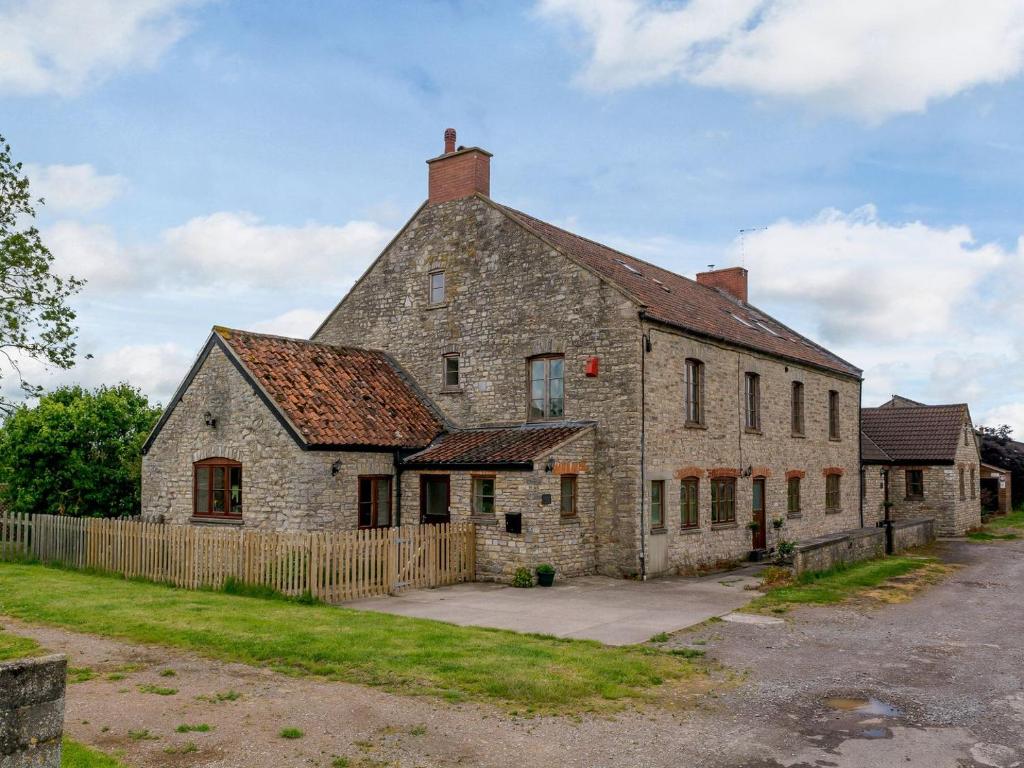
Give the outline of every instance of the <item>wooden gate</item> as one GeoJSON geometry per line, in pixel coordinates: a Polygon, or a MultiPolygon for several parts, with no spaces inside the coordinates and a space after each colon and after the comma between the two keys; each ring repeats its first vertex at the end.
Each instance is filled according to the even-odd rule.
{"type": "Polygon", "coordinates": [[[26,516],[0,514],[0,560],[32,559],[73,568],[97,570],[192,589],[221,588],[228,579],[269,587],[288,596],[306,595],[331,603],[389,594],[412,588],[432,587],[473,580],[475,572],[475,526],[469,522],[340,532],[284,532],[157,524],[128,519],[76,518],[44,515],[26,516]]]}

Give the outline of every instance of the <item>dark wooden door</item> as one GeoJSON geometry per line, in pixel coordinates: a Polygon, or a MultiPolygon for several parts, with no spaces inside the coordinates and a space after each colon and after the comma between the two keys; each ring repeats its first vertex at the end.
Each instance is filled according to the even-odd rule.
{"type": "Polygon", "coordinates": [[[450,475],[420,475],[420,501],[421,523],[428,524],[438,524],[450,522],[450,475]]]}
{"type": "Polygon", "coordinates": [[[758,525],[752,532],[752,549],[762,549],[766,548],[767,537],[766,526],[765,495],[765,478],[754,478],[752,492],[752,503],[753,521],[758,525]]]}

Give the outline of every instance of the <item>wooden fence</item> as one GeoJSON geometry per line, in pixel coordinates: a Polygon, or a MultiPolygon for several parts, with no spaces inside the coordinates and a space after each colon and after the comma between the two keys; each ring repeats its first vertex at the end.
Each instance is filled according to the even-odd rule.
{"type": "Polygon", "coordinates": [[[97,570],[166,583],[185,588],[220,588],[229,577],[248,584],[265,585],[291,597],[306,594],[330,603],[395,593],[404,589],[436,586],[473,580],[475,571],[475,528],[470,522],[341,532],[283,532],[150,523],[127,519],[78,518],[44,515],[22,516],[0,513],[0,559],[31,558],[68,567],[97,570]]]}

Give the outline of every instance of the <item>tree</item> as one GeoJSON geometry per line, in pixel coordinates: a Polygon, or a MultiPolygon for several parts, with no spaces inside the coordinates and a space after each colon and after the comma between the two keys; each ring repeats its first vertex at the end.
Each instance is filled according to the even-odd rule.
{"type": "Polygon", "coordinates": [[[141,502],[141,446],[161,413],[160,406],[152,406],[140,391],[126,384],[88,391],[79,386],[65,386],[41,397],[37,405],[18,405],[0,428],[0,503],[12,512],[102,517],[115,517],[138,514],[141,502]]]}
{"type": "MultiPolygon", "coordinates": [[[[33,223],[36,215],[35,205],[44,201],[31,198],[28,178],[23,173],[21,164],[13,161],[10,147],[0,134],[0,355],[17,377],[19,388],[28,396],[38,396],[40,389],[22,377],[21,366],[26,358],[65,369],[75,364],[75,312],[67,304],[68,299],[79,291],[84,282],[73,277],[62,277],[51,271],[53,258],[33,223]]],[[[9,399],[0,395],[0,413],[9,413],[15,407],[9,399]]]]}

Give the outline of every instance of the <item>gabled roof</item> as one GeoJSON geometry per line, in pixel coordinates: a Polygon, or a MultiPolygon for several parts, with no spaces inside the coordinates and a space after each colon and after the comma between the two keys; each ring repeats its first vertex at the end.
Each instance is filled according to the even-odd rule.
{"type": "Polygon", "coordinates": [[[562,229],[506,206],[494,204],[501,211],[625,292],[645,308],[645,316],[652,320],[705,336],[857,378],[861,376],[861,370],[752,306],[722,291],[707,286],[562,229]]]}
{"type": "Polygon", "coordinates": [[[219,347],[254,388],[284,427],[302,448],[317,450],[337,449],[364,450],[420,449],[428,445],[445,427],[444,421],[426,396],[421,393],[390,356],[379,351],[331,345],[220,327],[216,327],[199,357],[143,448],[146,452],[214,346],[219,347]]]}
{"type": "Polygon", "coordinates": [[[880,448],[869,436],[862,432],[861,435],[861,458],[864,463],[890,463],[892,460],[885,451],[880,448]]]}
{"type": "Polygon", "coordinates": [[[576,437],[593,426],[593,422],[561,422],[557,423],[534,423],[508,427],[491,427],[457,430],[442,435],[427,448],[406,458],[403,463],[412,466],[483,467],[530,469],[534,460],[576,437]]]}
{"type": "Polygon", "coordinates": [[[948,405],[863,408],[861,425],[864,436],[876,445],[886,458],[879,456],[873,459],[863,454],[864,463],[891,463],[950,464],[954,463],[959,442],[962,438],[962,428],[969,415],[967,404],[952,404],[948,405]]]}
{"type": "Polygon", "coordinates": [[[889,400],[878,407],[885,408],[908,407],[918,407],[923,406],[926,404],[895,394],[889,400]]]}

